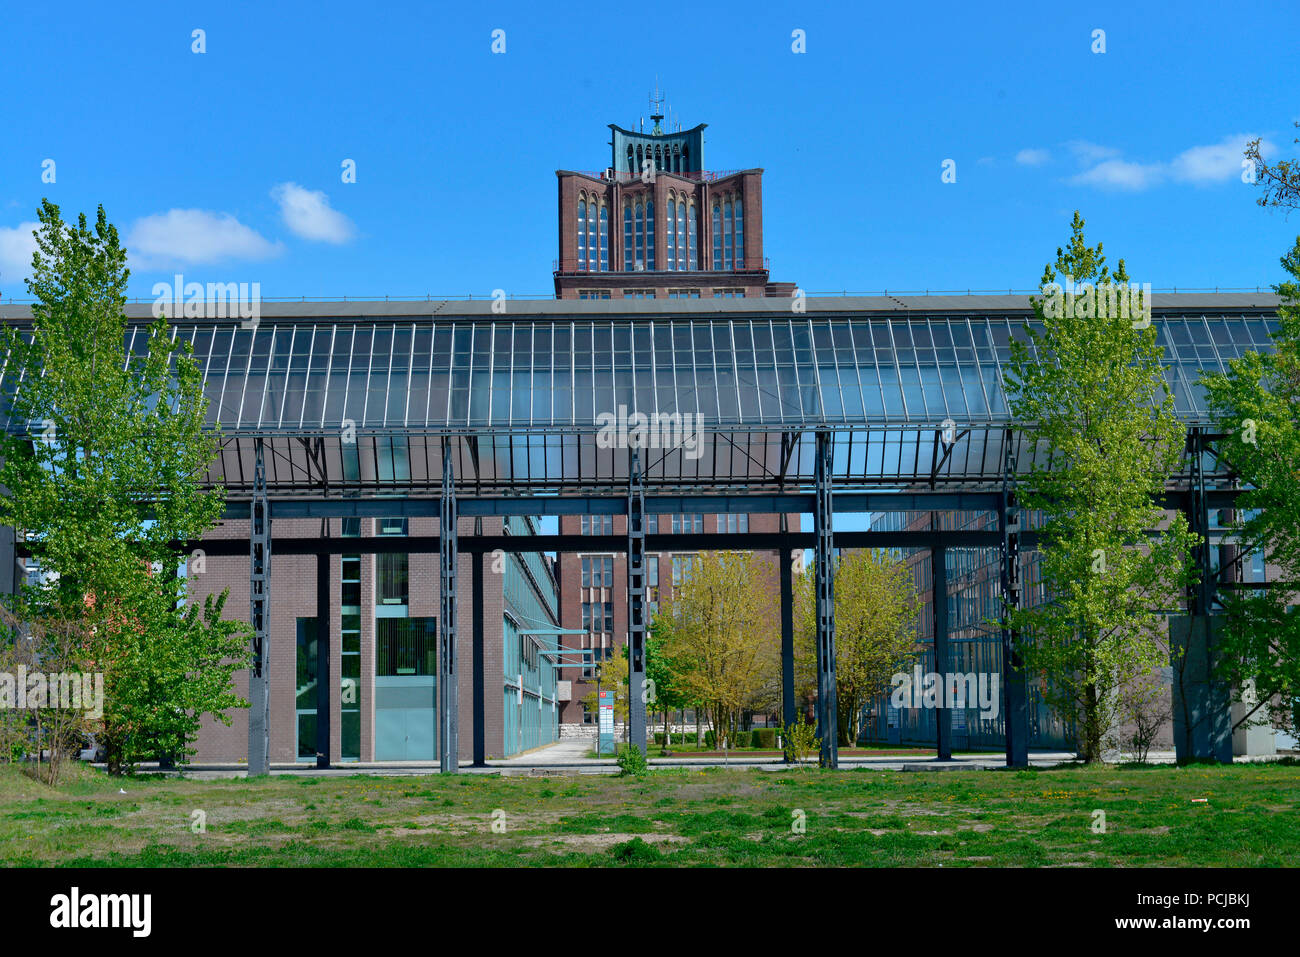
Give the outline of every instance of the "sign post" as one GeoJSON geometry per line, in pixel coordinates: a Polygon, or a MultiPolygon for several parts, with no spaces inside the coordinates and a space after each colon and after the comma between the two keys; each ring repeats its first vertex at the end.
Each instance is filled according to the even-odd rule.
{"type": "Polygon", "coordinates": [[[602,689],[599,694],[598,737],[598,754],[612,753],[613,749],[614,721],[614,692],[602,689]]]}

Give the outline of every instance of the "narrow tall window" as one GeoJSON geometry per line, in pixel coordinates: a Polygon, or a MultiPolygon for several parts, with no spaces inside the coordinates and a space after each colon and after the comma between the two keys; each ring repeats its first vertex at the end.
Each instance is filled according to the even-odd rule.
{"type": "Polygon", "coordinates": [[[600,252],[599,271],[609,271],[609,225],[608,210],[606,206],[602,205],[599,212],[600,252]]]}
{"type": "Polygon", "coordinates": [[[735,221],[734,225],[735,241],[735,256],[736,268],[740,269],[744,268],[745,262],[743,240],[743,201],[737,200],[735,204],[735,221]]]}
{"type": "Polygon", "coordinates": [[[644,215],[642,202],[638,201],[636,204],[635,215],[635,226],[637,255],[636,268],[644,268],[645,256],[644,215]]]}
{"type": "Polygon", "coordinates": [[[688,269],[693,271],[698,269],[697,238],[696,207],[692,204],[687,211],[688,239],[689,252],[688,269]]]}
{"type": "Polygon", "coordinates": [[[686,270],[688,260],[687,252],[686,217],[686,203],[683,201],[678,203],[676,222],[677,244],[677,270],[686,270]]]}
{"type": "Polygon", "coordinates": [[[646,203],[646,247],[645,252],[646,270],[655,271],[655,224],[654,205],[652,201],[646,203]]]}
{"type": "Polygon", "coordinates": [[[589,205],[588,216],[588,261],[585,268],[595,272],[598,267],[598,228],[597,205],[593,200],[589,205]]]}
{"type": "Polygon", "coordinates": [[[733,213],[731,200],[727,200],[724,204],[723,218],[724,256],[724,269],[729,270],[733,269],[734,255],[733,213]]]}
{"type": "Polygon", "coordinates": [[[722,218],[720,205],[715,203],[712,208],[712,223],[713,255],[711,269],[718,270],[722,268],[723,254],[723,241],[722,218]]]}
{"type": "Polygon", "coordinates": [[[676,247],[674,223],[676,218],[676,203],[671,197],[667,203],[666,234],[666,269],[670,271],[676,269],[676,247]]]}
{"type": "Polygon", "coordinates": [[[635,252],[631,204],[625,204],[623,208],[623,225],[624,237],[623,270],[632,270],[635,266],[635,252]]]}
{"type": "Polygon", "coordinates": [[[578,204],[577,240],[578,249],[577,258],[579,270],[585,270],[587,259],[587,248],[586,243],[587,227],[586,204],[585,200],[580,200],[578,204]]]}

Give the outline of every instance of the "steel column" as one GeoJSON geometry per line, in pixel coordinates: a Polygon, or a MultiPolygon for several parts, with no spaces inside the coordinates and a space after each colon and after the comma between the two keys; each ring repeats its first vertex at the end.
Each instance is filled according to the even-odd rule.
{"type": "MultiPolygon", "coordinates": [[[[782,723],[787,730],[795,723],[794,652],[793,601],[793,557],[788,547],[778,550],[778,560],[781,566],[780,574],[782,691],[782,723]]],[[[780,519],[781,531],[787,531],[788,516],[783,513],[780,519]]],[[[787,759],[790,753],[787,749],[787,759]]]]}
{"type": "Polygon", "coordinates": [[[316,557],[317,573],[317,616],[316,629],[317,651],[317,686],[316,756],[318,768],[326,769],[330,768],[333,691],[335,683],[332,679],[332,635],[330,605],[330,574],[331,556],[322,554],[316,557]]]}
{"type": "Polygon", "coordinates": [[[255,457],[254,487],[250,510],[250,623],[253,631],[252,642],[253,660],[249,678],[248,775],[269,774],[269,676],[271,524],[270,507],[266,494],[264,451],[263,439],[256,439],[254,443],[255,457]]]}
{"type": "Polygon", "coordinates": [[[443,471],[439,534],[440,556],[440,606],[438,672],[439,754],[440,772],[455,773],[458,769],[458,707],[456,653],[457,637],[457,605],[456,596],[458,549],[457,532],[457,514],[451,441],[445,437],[442,442],[443,471]]]}
{"type": "MultiPolygon", "coordinates": [[[[484,585],[483,566],[488,557],[481,553],[471,554],[472,570],[472,611],[473,645],[472,650],[473,694],[473,763],[475,767],[486,767],[485,715],[484,608],[484,585]]],[[[481,531],[481,519],[476,519],[476,525],[481,531]]]]}
{"type": "Polygon", "coordinates": [[[1019,564],[1019,545],[1022,511],[1019,507],[1014,485],[1017,465],[1013,430],[1007,429],[1004,434],[1004,466],[1002,496],[998,511],[1000,531],[1002,535],[1001,560],[1001,584],[1004,607],[1001,632],[1003,663],[1002,672],[1003,696],[1003,716],[1006,745],[1006,762],[1008,767],[1024,767],[1028,765],[1028,729],[1025,678],[1018,647],[1019,635],[1011,626],[1008,613],[1019,608],[1021,601],[1021,586],[1019,564]]]}
{"type": "Polygon", "coordinates": [[[645,679],[645,520],[645,490],[639,449],[631,448],[629,459],[629,487],[627,503],[628,525],[627,561],[629,702],[629,742],[646,753],[646,707],[648,691],[645,679]]]}
{"type": "Polygon", "coordinates": [[[946,761],[951,759],[951,711],[945,706],[946,696],[951,686],[948,679],[950,660],[948,625],[948,590],[946,550],[943,546],[931,549],[932,595],[932,611],[934,670],[941,678],[941,684],[938,704],[935,711],[937,760],[946,761]]]}
{"type": "Polygon", "coordinates": [[[1190,530],[1197,538],[1192,550],[1192,558],[1199,576],[1190,596],[1190,615],[1209,617],[1213,612],[1217,596],[1216,579],[1211,560],[1209,509],[1203,458],[1207,447],[1203,429],[1191,428],[1188,433],[1187,446],[1190,459],[1189,482],[1189,491],[1185,508],[1190,530]]]}
{"type": "Polygon", "coordinates": [[[814,533],[816,542],[815,565],[816,586],[815,601],[818,700],[817,705],[817,735],[821,740],[819,762],[824,767],[838,768],[838,725],[835,642],[834,637],[834,550],[832,528],[832,437],[830,432],[816,432],[814,533]]]}

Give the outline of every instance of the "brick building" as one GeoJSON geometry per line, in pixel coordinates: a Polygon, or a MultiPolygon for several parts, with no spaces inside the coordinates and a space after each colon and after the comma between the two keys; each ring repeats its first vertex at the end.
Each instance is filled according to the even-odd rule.
{"type": "MultiPolygon", "coordinates": [[[[440,604],[438,554],[344,552],[328,557],[332,684],[330,762],[432,762],[437,758],[436,639],[440,604]]],[[[552,560],[538,553],[507,553],[499,556],[460,554],[459,580],[469,583],[474,560],[484,562],[485,747],[488,758],[509,756],[551,742],[558,737],[557,674],[547,651],[554,647],[555,635],[531,635],[529,629],[553,629],[557,620],[557,594],[552,560]]],[[[269,742],[272,763],[316,762],[318,742],[317,556],[273,553],[269,667],[271,690],[269,742]]],[[[274,522],[275,538],[429,536],[438,534],[437,517],[403,519],[336,519],[287,519],[274,522]]],[[[229,587],[227,614],[243,618],[249,606],[248,557],[207,555],[199,573],[190,565],[191,593],[196,603],[229,587]]],[[[196,762],[242,762],[247,759],[249,710],[229,711],[230,725],[206,718],[197,743],[196,762]]],[[[481,533],[528,536],[538,531],[534,519],[482,519],[481,533]]],[[[471,662],[473,634],[471,601],[458,602],[458,659],[471,662]]],[[[457,709],[462,727],[473,727],[473,701],[467,667],[461,669],[457,709]]],[[[206,538],[248,541],[247,520],[225,521],[206,538]]],[[[473,735],[461,734],[458,741],[461,760],[473,759],[473,735]]],[[[236,692],[248,697],[248,672],[236,674],[236,692]]],[[[475,519],[461,518],[457,525],[462,536],[473,532],[475,519]]]]}
{"type": "Polygon", "coordinates": [[[746,298],[794,295],[795,283],[770,281],[763,245],[762,168],[709,172],[703,165],[704,123],[688,130],[664,131],[662,114],[654,113],[651,132],[636,132],[611,124],[611,159],[604,171],[558,171],[558,254],[554,276],[557,299],[685,298],[746,298]]]}

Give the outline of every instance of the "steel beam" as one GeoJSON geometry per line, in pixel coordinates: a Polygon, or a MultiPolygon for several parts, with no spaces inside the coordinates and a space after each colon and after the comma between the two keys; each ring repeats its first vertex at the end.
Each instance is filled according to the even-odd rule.
{"type": "Polygon", "coordinates": [[[838,768],[838,725],[834,623],[834,549],[832,523],[832,444],[830,431],[816,432],[815,471],[817,489],[814,516],[816,593],[815,602],[818,699],[817,703],[818,735],[821,740],[819,761],[823,767],[838,768]]]}
{"type": "MultiPolygon", "coordinates": [[[[645,509],[646,514],[715,513],[761,514],[810,513],[815,509],[815,493],[742,494],[722,493],[646,494],[645,509]]],[[[992,511],[998,507],[999,493],[978,491],[921,491],[889,492],[836,492],[835,511],[840,514],[886,511],[992,511]]],[[[478,496],[460,499],[457,506],[463,516],[626,514],[624,495],[596,495],[478,496]]],[[[440,499],[431,497],[375,498],[314,498],[294,496],[276,499],[277,515],[281,518],[364,517],[426,517],[440,515],[440,499]]],[[[225,518],[243,518],[245,506],[232,497],[226,507],[225,518]]]]}
{"type": "Polygon", "coordinates": [[[1019,608],[1022,596],[1019,564],[1022,511],[1018,503],[1015,487],[1016,465],[1012,429],[1007,429],[1004,441],[1004,466],[1002,498],[998,511],[999,527],[1002,536],[1001,555],[1001,585],[1004,607],[1001,632],[1003,663],[1003,716],[1006,747],[1006,762],[1008,767],[1028,767],[1028,722],[1025,677],[1019,650],[1019,634],[1012,628],[1008,613],[1019,608]]]}
{"type": "MultiPolygon", "coordinates": [[[[815,533],[750,532],[746,533],[662,533],[646,535],[646,552],[697,550],[737,550],[764,551],[815,548],[815,533]]],[[[537,552],[623,552],[627,544],[626,537],[614,535],[467,535],[457,543],[462,552],[484,553],[499,550],[512,553],[537,552]]],[[[925,529],[892,531],[848,531],[835,534],[839,548],[861,548],[1000,547],[1001,535],[997,531],[957,530],[931,532],[925,529]]],[[[276,538],[277,554],[361,553],[366,554],[389,553],[431,554],[440,550],[438,536],[378,537],[348,540],[349,544],[317,538],[276,538]]],[[[213,539],[179,543],[177,548],[203,549],[208,556],[242,554],[243,544],[233,540],[213,539]]],[[[1032,546],[1033,536],[1021,535],[1021,544],[1032,546]]]]}
{"type": "Polygon", "coordinates": [[[442,445],[443,471],[439,534],[440,570],[440,606],[438,670],[438,731],[440,770],[444,773],[456,773],[458,769],[458,670],[456,664],[457,634],[457,602],[456,597],[458,550],[457,533],[457,513],[453,464],[448,440],[444,439],[442,445]]]}
{"type": "Polygon", "coordinates": [[[644,479],[639,449],[631,448],[629,454],[629,478],[627,502],[628,527],[627,532],[628,655],[629,675],[629,743],[647,754],[646,739],[646,709],[648,690],[645,678],[645,639],[646,627],[645,604],[645,585],[646,547],[644,479]]]}
{"type": "Polygon", "coordinates": [[[254,492],[250,507],[250,624],[252,628],[252,663],[249,680],[248,775],[269,774],[269,667],[270,613],[271,507],[266,497],[264,447],[261,438],[255,441],[255,463],[254,492]]]}

